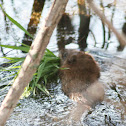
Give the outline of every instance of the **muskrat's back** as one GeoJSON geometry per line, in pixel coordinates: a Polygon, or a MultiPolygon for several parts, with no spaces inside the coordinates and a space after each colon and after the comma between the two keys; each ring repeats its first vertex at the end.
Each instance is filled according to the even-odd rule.
{"type": "Polygon", "coordinates": [[[98,65],[94,59],[91,55],[81,51],[71,50],[69,50],[65,49],[60,52],[61,63],[61,67],[63,68],[65,68],[60,70],[60,76],[62,84],[62,89],[65,94],[70,98],[79,103],[82,103],[90,105],[96,104],[95,103],[103,100],[104,94],[104,90],[101,84],[98,80],[100,76],[100,70],[98,65]]]}

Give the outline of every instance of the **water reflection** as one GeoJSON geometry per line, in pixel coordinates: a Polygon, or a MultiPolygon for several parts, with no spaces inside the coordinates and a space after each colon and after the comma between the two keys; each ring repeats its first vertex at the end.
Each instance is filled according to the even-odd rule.
{"type": "MultiPolygon", "coordinates": [[[[45,3],[45,0],[34,0],[32,11],[30,21],[28,25],[27,31],[32,35],[34,36],[36,32],[37,28],[38,25],[40,20],[42,11],[45,3]]],[[[26,34],[25,34],[23,38],[22,43],[23,43],[30,46],[33,40],[33,39],[26,34]]]]}
{"type": "Polygon", "coordinates": [[[66,48],[65,47],[65,45],[72,43],[75,38],[73,37],[74,31],[74,27],[71,22],[71,20],[69,16],[69,14],[65,13],[64,13],[57,26],[57,43],[59,50],[66,48]]]}
{"type": "MultiPolygon", "coordinates": [[[[126,23],[125,21],[122,28],[122,32],[126,38],[126,23]]],[[[125,46],[120,44],[118,47],[118,51],[123,51],[123,50],[125,46]]],[[[125,19],[126,21],[126,16],[125,19]]]]}
{"type": "Polygon", "coordinates": [[[126,35],[126,22],[125,22],[122,28],[122,32],[126,35]]]}
{"type": "MultiPolygon", "coordinates": [[[[96,22],[93,18],[97,16],[93,14],[92,14],[90,9],[88,8],[86,2],[85,4],[85,0],[79,0],[77,1],[78,7],[79,13],[78,13],[80,20],[80,22],[75,23],[79,26],[78,31],[78,39],[76,40],[75,36],[71,35],[76,33],[76,28],[70,29],[73,27],[74,27],[71,22],[73,22],[73,19],[67,17],[70,17],[69,13],[68,15],[64,14],[57,27],[57,36],[59,51],[61,48],[65,48],[65,45],[72,43],[70,42],[78,43],[80,50],[85,50],[88,46],[89,48],[90,44],[89,40],[92,41],[91,37],[93,37],[93,41],[91,46],[103,48],[101,49],[108,49],[118,41],[113,40],[113,35],[112,30],[105,26],[105,24],[100,20],[98,21],[102,23],[98,27],[98,22],[97,24],[94,22],[96,22]],[[100,33],[100,29],[101,27],[101,31],[100,33]],[[91,25],[94,25],[92,28],[92,26],[91,25]],[[69,27],[66,26],[70,25],[69,26],[69,27]],[[94,27],[96,28],[95,29],[93,28],[94,27]],[[93,21],[93,24],[92,23],[93,21]]],[[[106,15],[107,12],[108,14],[107,10],[109,10],[109,19],[112,24],[115,24],[116,20],[115,21],[115,16],[117,12],[117,4],[116,0],[110,3],[108,2],[105,3],[103,0],[99,0],[99,4],[104,15],[106,15]]],[[[121,45],[118,47],[118,51],[122,51],[124,48],[125,47],[121,45]]],[[[119,45],[119,42],[118,43],[119,45]]]]}
{"type": "MultiPolygon", "coordinates": [[[[67,45],[71,43],[75,43],[79,45],[80,50],[84,50],[88,47],[90,46],[95,47],[99,47],[104,49],[108,49],[115,46],[115,44],[117,48],[117,40],[113,39],[113,35],[110,29],[105,26],[103,22],[100,21],[102,20],[97,19],[97,21],[93,19],[95,18],[93,17],[97,18],[96,17],[87,6],[87,3],[86,5],[85,0],[78,0],[76,5],[78,5],[76,8],[77,11],[78,9],[79,21],[74,25],[73,26],[74,17],[77,15],[70,15],[69,12],[64,14],[57,27],[57,40],[59,51],[61,48],[65,48],[65,45],[67,45]],[[97,22],[98,20],[101,24],[98,24],[97,22]],[[78,28],[75,27],[78,26],[78,28]],[[93,36],[93,40],[92,38],[93,36]]],[[[32,9],[31,16],[30,20],[28,24],[27,30],[34,36],[37,30],[37,29],[41,16],[45,2],[45,0],[34,0],[33,6],[32,9]]],[[[116,0],[115,0],[112,2],[106,2],[103,0],[99,0],[99,4],[101,9],[105,16],[106,15],[110,15],[109,18],[112,24],[115,24],[116,20],[115,16],[117,16],[117,4],[116,0]]],[[[13,30],[11,27],[12,25],[8,20],[4,14],[4,20],[6,32],[9,36],[11,30],[13,30]]],[[[28,36],[25,34],[22,39],[22,43],[24,43],[30,46],[33,40],[33,39],[28,36]]],[[[17,3],[13,0],[11,0],[12,10],[15,14],[20,13],[15,9],[14,4],[15,3],[17,3]]],[[[7,39],[9,42],[14,39],[16,41],[20,39],[18,38],[15,37],[16,36],[18,35],[16,34],[13,35],[15,38],[11,39],[11,38],[7,36],[7,39]]],[[[119,44],[118,50],[123,50],[124,48],[124,46],[120,45],[119,44]]],[[[5,34],[4,33],[1,39],[2,40],[4,40],[5,36],[4,37],[5,34]]],[[[124,31],[125,28],[124,25],[122,30],[124,31]]],[[[55,38],[55,36],[52,37],[55,38]]]]}
{"type": "MultiPolygon", "coordinates": [[[[108,28],[110,27],[106,27],[103,21],[101,21],[102,25],[103,35],[103,43],[101,48],[103,48],[107,49],[108,48],[110,43],[111,43],[111,38],[112,36],[111,35],[112,33],[110,29],[108,28]]],[[[105,6],[103,0],[100,0],[100,6],[102,9],[103,14],[105,15],[106,11],[105,13],[105,9],[109,8],[111,10],[111,14],[110,19],[111,24],[113,24],[113,19],[115,14],[116,8],[116,1],[112,2],[114,3],[110,3],[106,5],[105,6]]]]}
{"type": "MultiPolygon", "coordinates": [[[[112,14],[111,14],[110,22],[113,24],[113,19],[116,11],[116,0],[114,0],[114,2],[107,5],[106,7],[108,7],[109,9],[112,9],[112,14]]],[[[106,50],[109,47],[109,44],[111,43],[111,37],[112,37],[112,33],[111,30],[108,28],[108,38],[107,38],[106,50]]],[[[102,46],[104,48],[105,44],[103,44],[103,46],[102,46]]],[[[103,2],[102,2],[103,3],[103,2]]],[[[103,5],[103,4],[102,4],[103,5]]],[[[105,38],[105,37],[104,37],[105,38]]],[[[104,40],[105,41],[105,40],[104,40]]]]}
{"type": "Polygon", "coordinates": [[[80,21],[78,33],[79,34],[78,37],[78,42],[80,50],[84,50],[87,46],[87,38],[89,34],[89,28],[91,15],[90,14],[90,9],[86,7],[86,5],[85,0],[78,0],[78,4],[79,12],[80,21]]]}

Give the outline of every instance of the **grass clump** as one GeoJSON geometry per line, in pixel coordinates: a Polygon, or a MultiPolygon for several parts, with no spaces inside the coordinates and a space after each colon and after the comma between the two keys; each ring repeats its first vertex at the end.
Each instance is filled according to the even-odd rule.
{"type": "MultiPolygon", "coordinates": [[[[58,79],[58,73],[60,62],[60,58],[55,55],[54,54],[54,53],[47,49],[46,49],[45,53],[36,72],[33,76],[32,80],[31,81],[25,89],[23,96],[27,97],[28,96],[31,94],[35,95],[34,96],[40,91],[44,92],[45,94],[49,95],[49,93],[47,89],[46,88],[47,83],[49,83],[53,81],[58,79]]],[[[10,64],[12,65],[7,65],[7,67],[0,67],[0,71],[3,72],[3,71],[12,72],[12,71],[14,72],[7,77],[2,79],[1,80],[9,78],[13,76],[13,80],[12,78],[11,82],[15,80],[17,76],[19,71],[20,71],[21,65],[23,62],[25,58],[25,57],[20,58],[18,57],[1,57],[4,58],[8,60],[8,61],[4,63],[6,64],[10,64]]],[[[20,47],[11,46],[1,45],[0,46],[13,49],[20,49],[20,47]]],[[[27,50],[30,48],[26,46],[27,50]]]]}
{"type": "Polygon", "coordinates": [[[38,89],[42,91],[48,95],[49,95],[49,93],[46,88],[47,83],[49,83],[58,79],[58,73],[60,62],[60,61],[59,57],[55,56],[52,52],[47,49],[46,50],[45,54],[43,58],[44,59],[42,59],[40,64],[38,68],[36,73],[34,75],[32,80],[29,85],[30,88],[33,93],[34,96],[37,90],[35,89],[38,89]]]}
{"type": "MultiPolygon", "coordinates": [[[[42,91],[48,95],[49,95],[49,93],[46,88],[46,84],[58,78],[58,73],[60,62],[60,61],[59,57],[55,56],[50,50],[46,49],[45,53],[36,72],[33,76],[32,80],[31,81],[25,89],[23,96],[29,96],[32,92],[34,96],[35,94],[36,96],[37,90],[42,91]]],[[[7,80],[11,78],[11,80],[9,84],[8,85],[12,84],[12,83],[16,78],[23,62],[25,58],[26,57],[20,57],[22,58],[16,57],[1,57],[7,59],[8,61],[3,64],[0,65],[0,74],[4,73],[2,72],[7,72],[11,74],[7,74],[9,75],[5,77],[0,80],[0,81],[7,80]]],[[[32,38],[34,37],[20,24],[6,13],[1,4],[0,3],[0,7],[5,15],[7,16],[7,18],[21,30],[26,34],[32,38]]],[[[1,45],[0,46],[6,48],[14,49],[16,50],[20,50],[24,52],[28,52],[30,48],[29,46],[22,43],[21,42],[21,46],[1,45]]],[[[0,86],[0,88],[2,87],[4,86],[0,86]]]]}

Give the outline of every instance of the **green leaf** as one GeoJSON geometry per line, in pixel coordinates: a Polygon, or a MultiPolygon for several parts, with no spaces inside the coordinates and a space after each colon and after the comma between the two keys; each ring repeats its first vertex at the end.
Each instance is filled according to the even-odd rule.
{"type": "Polygon", "coordinates": [[[67,70],[71,68],[65,68],[59,67],[59,69],[63,70],[67,70]]]}
{"type": "Polygon", "coordinates": [[[21,63],[23,62],[25,58],[23,57],[24,58],[11,57],[1,57],[7,59],[8,60],[10,60],[2,63],[8,65],[5,67],[0,67],[0,71],[10,70],[10,71],[14,68],[19,68],[22,66],[19,64],[23,64],[21,63]],[[1,68],[2,68],[2,69],[1,70],[1,68]]]}
{"type": "MultiPolygon", "coordinates": [[[[14,62],[23,61],[24,61],[25,58],[23,57],[24,58],[12,57],[1,57],[3,58],[14,61],[14,62]]],[[[7,61],[7,63],[8,63],[8,62],[7,61]]]]}
{"type": "Polygon", "coordinates": [[[40,84],[36,84],[36,87],[42,91],[49,96],[49,92],[48,91],[44,85],[42,85],[42,88],[40,84]]]}
{"type": "Polygon", "coordinates": [[[46,49],[46,53],[44,54],[54,56],[56,57],[53,52],[52,52],[48,49],[46,49]]]}
{"type": "Polygon", "coordinates": [[[14,49],[23,51],[28,52],[30,48],[30,47],[17,46],[4,45],[0,45],[2,47],[14,49]]]}

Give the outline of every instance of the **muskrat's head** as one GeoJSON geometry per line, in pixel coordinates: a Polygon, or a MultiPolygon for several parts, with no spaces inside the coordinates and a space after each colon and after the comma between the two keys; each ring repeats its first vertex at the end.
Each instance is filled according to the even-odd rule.
{"type": "Polygon", "coordinates": [[[66,62],[69,64],[73,64],[75,62],[78,51],[71,49],[65,49],[60,51],[60,55],[59,55],[61,59],[61,63],[62,65],[66,62]]]}
{"type": "Polygon", "coordinates": [[[98,65],[94,59],[91,55],[82,51],[79,51],[70,49],[67,49],[60,51],[61,65],[62,67],[66,67],[70,69],[67,70],[69,70],[73,73],[80,74],[86,76],[90,79],[91,78],[95,78],[92,80],[99,78],[100,76],[100,70],[98,65]]]}

